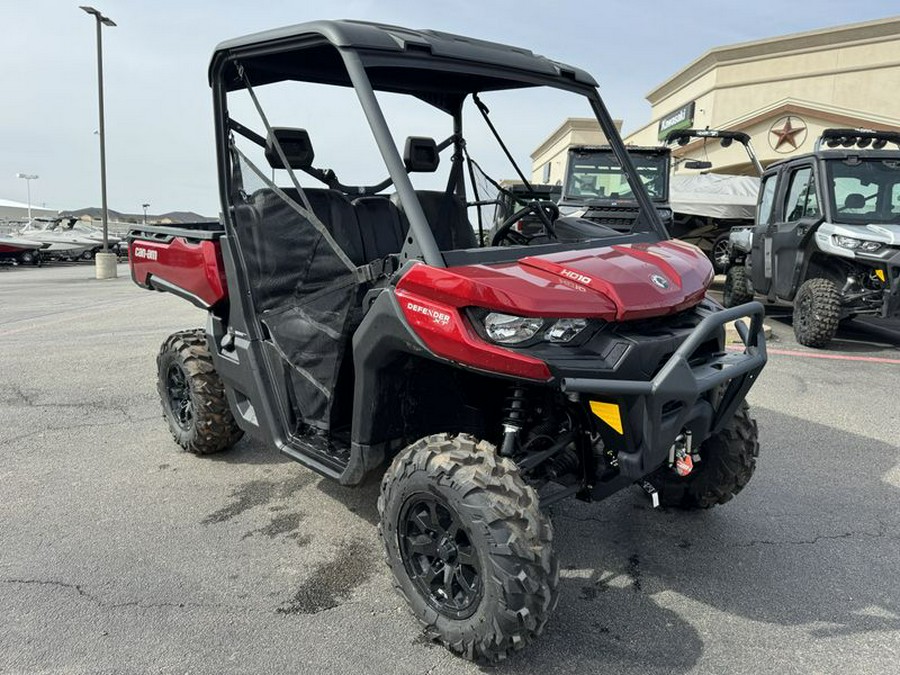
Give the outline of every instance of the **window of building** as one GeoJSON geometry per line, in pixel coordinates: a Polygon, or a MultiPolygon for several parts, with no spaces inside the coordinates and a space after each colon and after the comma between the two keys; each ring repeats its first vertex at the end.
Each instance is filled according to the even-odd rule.
{"type": "Polygon", "coordinates": [[[549,183],[550,179],[551,168],[551,164],[548,160],[543,166],[542,171],[542,182],[546,184],[549,183]]]}

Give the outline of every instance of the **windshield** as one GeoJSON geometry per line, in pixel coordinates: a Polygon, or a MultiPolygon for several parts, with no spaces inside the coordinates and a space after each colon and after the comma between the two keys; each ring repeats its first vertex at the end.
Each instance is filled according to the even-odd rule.
{"type": "Polygon", "coordinates": [[[890,223],[900,222],[900,158],[864,158],[854,158],[826,160],[827,189],[835,222],[849,224],[890,223]]]}
{"type": "MultiPolygon", "coordinates": [[[[565,185],[565,197],[572,199],[635,199],[634,194],[616,157],[609,149],[574,151],[570,153],[565,185]]],[[[637,171],[652,200],[665,200],[668,174],[669,158],[664,154],[636,152],[629,153],[637,171]]]]}
{"type": "MultiPolygon", "coordinates": [[[[612,145],[624,153],[613,122],[593,88],[541,75],[517,79],[491,65],[452,62],[441,66],[441,84],[426,92],[421,87],[436,81],[431,61],[409,56],[381,57],[377,64],[355,72],[354,88],[303,78],[316,73],[298,73],[298,79],[276,79],[267,60],[241,59],[243,86],[224,92],[223,145],[228,147],[226,212],[241,211],[241,224],[261,222],[274,229],[275,211],[291,236],[326,240],[326,255],[355,274],[360,261],[380,260],[388,256],[417,257],[432,265],[467,264],[481,260],[508,261],[535,254],[535,250],[565,250],[595,241],[658,240],[666,235],[642,188],[647,183],[656,197],[665,178],[664,159],[656,157],[635,174],[614,164],[615,191],[635,201],[635,216],[624,226],[611,228],[595,222],[572,227],[555,206],[554,187],[564,181],[567,152],[547,142],[546,132],[561,120],[583,126],[589,123],[603,148],[612,145]],[[503,200],[523,215],[496,222],[494,209],[503,200]],[[385,60],[396,61],[396,69],[389,69],[385,60]],[[542,159],[530,161],[539,147],[542,159]],[[335,121],[334,110],[342,110],[339,123],[335,121]]],[[[341,56],[335,52],[333,67],[339,69],[341,56]]],[[[608,149],[606,163],[614,160],[608,149]]]]}

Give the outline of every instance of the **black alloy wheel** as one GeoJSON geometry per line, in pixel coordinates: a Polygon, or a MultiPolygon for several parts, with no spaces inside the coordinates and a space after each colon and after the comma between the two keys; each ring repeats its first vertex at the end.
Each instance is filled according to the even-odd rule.
{"type": "Polygon", "coordinates": [[[395,585],[425,629],[425,635],[465,658],[483,663],[495,663],[524,648],[541,634],[559,598],[559,566],[552,549],[552,523],[540,509],[537,493],[524,482],[514,462],[497,454],[494,445],[465,434],[435,434],[421,439],[397,454],[383,477],[378,506],[380,517],[379,529],[385,548],[386,560],[394,576],[395,585]]]}
{"type": "Polygon", "coordinates": [[[711,260],[716,274],[723,274],[727,269],[730,261],[729,240],[727,235],[723,235],[716,239],[711,250],[711,260]]]}
{"type": "Polygon", "coordinates": [[[166,389],[169,408],[176,423],[184,431],[189,430],[193,419],[193,406],[190,393],[190,389],[185,372],[179,364],[174,363],[169,366],[166,377],[166,389]]]}
{"type": "Polygon", "coordinates": [[[468,533],[453,510],[443,500],[432,494],[419,493],[410,497],[401,510],[397,527],[399,543],[407,573],[422,597],[438,612],[453,619],[464,619],[474,613],[482,597],[482,574],[477,552],[468,533]]]}
{"type": "Polygon", "coordinates": [[[205,331],[201,329],[176,332],[168,337],[161,347],[157,360],[157,387],[166,421],[175,441],[184,449],[194,454],[203,455],[219,452],[231,447],[240,439],[243,433],[237,424],[230,410],[223,383],[216,372],[205,331]]]}

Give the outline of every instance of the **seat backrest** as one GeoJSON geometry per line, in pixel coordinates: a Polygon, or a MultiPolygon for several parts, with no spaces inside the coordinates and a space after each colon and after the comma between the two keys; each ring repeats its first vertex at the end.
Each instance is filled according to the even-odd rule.
{"type": "MultiPolygon", "coordinates": [[[[365,254],[356,213],[349,199],[343,194],[335,190],[324,188],[304,188],[303,190],[315,214],[347,255],[355,264],[360,265],[365,262],[365,254]]],[[[282,190],[302,208],[303,202],[295,188],[289,188],[282,190]]],[[[288,204],[275,195],[275,199],[279,200],[295,215],[296,221],[306,227],[312,227],[288,204]]]]}
{"type": "Polygon", "coordinates": [[[846,209],[860,209],[866,207],[866,201],[865,196],[859,193],[850,193],[845,197],[843,208],[846,209]]]}
{"type": "MultiPolygon", "coordinates": [[[[317,286],[327,284],[330,278],[345,273],[346,269],[312,224],[272,190],[263,188],[253,193],[247,202],[237,205],[237,232],[243,258],[247,264],[250,284],[258,312],[278,308],[287,299],[295,295],[300,286],[306,284],[317,286]]],[[[349,200],[341,193],[330,189],[304,188],[313,211],[351,260],[358,265],[364,263],[365,255],[355,211],[349,200]]],[[[303,203],[295,189],[284,189],[287,195],[302,207],[303,203]]]]}
{"type": "MultiPolygon", "coordinates": [[[[423,191],[415,191],[420,204],[440,250],[453,250],[477,247],[477,240],[473,229],[468,219],[466,205],[462,198],[454,194],[449,195],[441,191],[423,191]]],[[[390,198],[399,208],[402,213],[403,207],[395,193],[390,198]]],[[[404,233],[408,228],[408,222],[404,215],[404,233]]]]}
{"type": "Polygon", "coordinates": [[[389,254],[399,253],[402,248],[405,233],[398,208],[385,196],[358,197],[353,203],[357,218],[366,261],[370,262],[376,260],[385,258],[389,254]]]}

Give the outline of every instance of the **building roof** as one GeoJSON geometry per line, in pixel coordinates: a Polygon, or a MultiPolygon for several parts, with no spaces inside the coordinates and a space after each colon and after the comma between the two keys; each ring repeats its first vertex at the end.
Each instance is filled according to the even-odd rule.
{"type": "Polygon", "coordinates": [[[717,66],[728,63],[759,60],[789,53],[826,50],[851,43],[861,43],[895,39],[900,35],[900,16],[840,26],[718,47],[711,49],[660,84],[646,95],[647,100],[654,105],[660,101],[717,66]]]}
{"type": "MultiPolygon", "coordinates": [[[[0,198],[0,207],[5,208],[19,208],[27,210],[29,206],[27,203],[4,199],[0,198]]],[[[31,203],[31,210],[56,211],[55,209],[39,204],[31,203]]]]}
{"type": "MultiPolygon", "coordinates": [[[[571,117],[565,119],[545,140],[540,143],[530,156],[533,160],[542,154],[568,134],[574,131],[587,131],[602,132],[598,120],[594,117],[571,117]]],[[[622,123],[622,119],[614,119],[613,122],[617,130],[621,130],[622,123]]]]}

